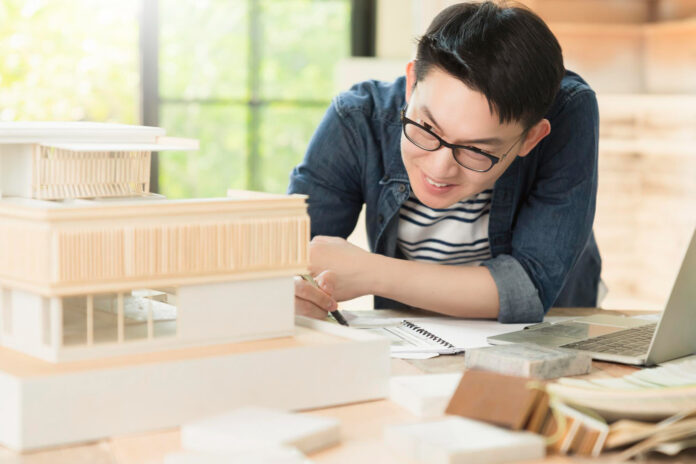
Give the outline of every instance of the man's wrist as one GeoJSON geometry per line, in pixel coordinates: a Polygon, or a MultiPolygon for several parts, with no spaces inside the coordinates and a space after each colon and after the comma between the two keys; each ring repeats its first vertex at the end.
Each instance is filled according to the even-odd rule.
{"type": "Polygon", "coordinates": [[[368,253],[362,267],[363,271],[361,275],[361,283],[362,293],[365,295],[380,295],[383,290],[385,269],[386,261],[388,258],[382,255],[374,253],[368,253]]]}

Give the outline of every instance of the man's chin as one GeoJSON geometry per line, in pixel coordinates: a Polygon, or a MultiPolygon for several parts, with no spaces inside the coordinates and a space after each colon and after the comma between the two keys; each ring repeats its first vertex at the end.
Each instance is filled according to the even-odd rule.
{"type": "Polygon", "coordinates": [[[414,192],[419,201],[426,206],[432,209],[445,209],[451,207],[459,201],[456,196],[449,195],[437,196],[423,192],[419,196],[419,192],[414,192]]]}

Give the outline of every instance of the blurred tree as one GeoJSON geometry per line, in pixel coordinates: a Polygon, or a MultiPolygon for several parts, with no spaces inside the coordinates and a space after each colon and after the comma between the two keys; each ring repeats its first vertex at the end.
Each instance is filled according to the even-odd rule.
{"type": "Polygon", "coordinates": [[[83,120],[137,123],[139,70],[138,65],[138,27],[136,14],[138,5],[137,0],[123,0],[117,3],[109,0],[2,0],[0,6],[0,121],[26,120],[83,120]]]}
{"type": "Polygon", "coordinates": [[[160,191],[170,197],[223,196],[226,188],[251,188],[284,193],[291,168],[300,161],[310,137],[329,103],[334,89],[334,68],[339,59],[350,55],[350,0],[240,0],[232,2],[224,0],[160,0],[160,123],[168,132],[200,138],[201,152],[186,154],[163,153],[160,157],[160,191]]]}

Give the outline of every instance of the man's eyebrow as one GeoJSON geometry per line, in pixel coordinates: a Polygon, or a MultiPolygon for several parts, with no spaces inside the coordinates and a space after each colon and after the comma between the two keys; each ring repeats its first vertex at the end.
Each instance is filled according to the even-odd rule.
{"type": "MultiPolygon", "coordinates": [[[[484,138],[464,141],[450,142],[457,145],[470,145],[474,144],[493,145],[500,145],[504,142],[501,138],[497,137],[490,137],[484,138]]],[[[440,132],[443,132],[427,106],[423,105],[422,110],[426,117],[431,121],[433,126],[440,132]]]]}

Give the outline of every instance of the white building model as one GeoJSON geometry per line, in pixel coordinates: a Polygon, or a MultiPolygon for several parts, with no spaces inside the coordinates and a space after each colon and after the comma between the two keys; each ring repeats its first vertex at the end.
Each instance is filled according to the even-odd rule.
{"type": "Polygon", "coordinates": [[[233,191],[225,199],[171,200],[149,193],[150,151],[197,149],[197,141],[167,138],[162,129],[150,127],[89,123],[0,123],[0,410],[0,443],[18,451],[170,426],[243,404],[302,409],[385,397],[390,357],[387,341],[327,323],[294,318],[294,276],[307,271],[309,224],[304,197],[233,191]]]}

